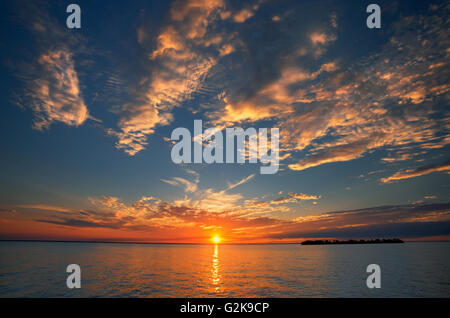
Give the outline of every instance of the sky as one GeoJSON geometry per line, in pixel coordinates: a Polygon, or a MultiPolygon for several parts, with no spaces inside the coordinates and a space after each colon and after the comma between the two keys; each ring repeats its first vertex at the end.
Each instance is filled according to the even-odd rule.
{"type": "Polygon", "coordinates": [[[117,241],[126,242],[209,243],[217,235],[226,243],[290,243],[312,238],[346,239],[399,237],[408,240],[448,240],[450,236],[450,166],[449,105],[450,5],[444,1],[376,1],[381,9],[381,28],[369,29],[366,24],[368,1],[233,1],[229,0],[123,1],[77,0],[81,10],[81,29],[68,29],[66,8],[72,1],[3,1],[0,5],[0,63],[1,71],[0,100],[0,239],[117,241]],[[278,173],[260,174],[261,163],[226,164],[186,163],[176,164],[171,160],[172,133],[178,126],[193,131],[194,121],[201,119],[205,128],[278,128],[280,133],[278,173]]]}

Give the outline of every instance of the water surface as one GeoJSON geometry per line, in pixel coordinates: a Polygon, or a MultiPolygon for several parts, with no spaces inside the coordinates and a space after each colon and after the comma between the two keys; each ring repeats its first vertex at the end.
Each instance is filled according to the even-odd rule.
{"type": "Polygon", "coordinates": [[[292,245],[189,245],[40,242],[0,242],[0,297],[450,297],[450,243],[424,243],[310,246],[292,245]],[[80,265],[82,272],[82,289],[67,289],[66,284],[66,266],[73,263],[80,265]],[[381,266],[381,289],[368,289],[366,285],[366,266],[373,263],[381,266]]]}

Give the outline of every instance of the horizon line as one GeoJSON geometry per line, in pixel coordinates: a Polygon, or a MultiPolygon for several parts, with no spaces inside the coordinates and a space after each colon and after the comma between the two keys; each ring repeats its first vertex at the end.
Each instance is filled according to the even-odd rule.
{"type": "MultiPolygon", "coordinates": [[[[277,242],[255,243],[204,243],[182,242],[144,242],[122,241],[107,241],[85,240],[49,240],[17,239],[0,239],[0,242],[38,242],[61,243],[85,243],[116,244],[137,244],[160,245],[295,245],[301,245],[301,242],[277,242]]],[[[446,240],[426,241],[427,240],[419,241],[410,241],[405,239],[401,239],[406,243],[421,243],[444,242],[450,242],[450,240],[446,240]]]]}

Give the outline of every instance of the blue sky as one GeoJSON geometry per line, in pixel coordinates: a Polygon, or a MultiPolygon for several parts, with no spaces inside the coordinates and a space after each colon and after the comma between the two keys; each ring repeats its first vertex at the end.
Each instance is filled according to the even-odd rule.
{"type": "Polygon", "coordinates": [[[450,176],[448,123],[449,61],[448,5],[438,1],[378,1],[382,11],[382,29],[367,29],[365,1],[188,1],[80,1],[82,29],[67,29],[65,10],[70,1],[4,1],[1,5],[1,91],[0,224],[2,238],[49,238],[200,242],[217,233],[230,242],[294,240],[318,235],[350,237],[386,235],[413,238],[448,236],[450,176]],[[177,126],[193,130],[193,120],[202,118],[204,127],[276,127],[280,129],[280,168],[276,175],[260,175],[259,164],[174,164],[171,159],[171,133],[177,126]],[[379,218],[374,216],[372,207],[378,207],[379,218]],[[342,212],[337,219],[332,211],[342,212]]]}

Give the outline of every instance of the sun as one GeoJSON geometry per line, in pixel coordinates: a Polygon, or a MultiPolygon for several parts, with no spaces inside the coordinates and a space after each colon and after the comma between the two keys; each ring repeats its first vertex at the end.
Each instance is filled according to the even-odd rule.
{"type": "Polygon", "coordinates": [[[219,236],[214,236],[212,239],[212,241],[216,244],[220,243],[221,239],[219,236]]]}

